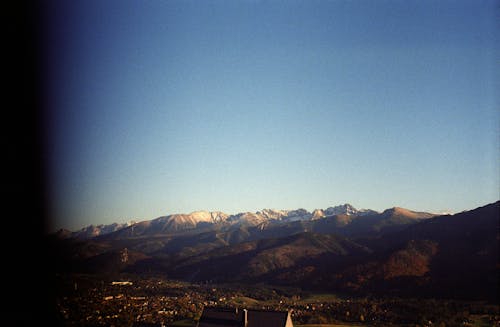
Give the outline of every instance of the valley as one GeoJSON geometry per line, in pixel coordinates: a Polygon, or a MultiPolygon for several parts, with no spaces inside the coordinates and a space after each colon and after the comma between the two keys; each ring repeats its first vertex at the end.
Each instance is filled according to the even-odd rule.
{"type": "Polygon", "coordinates": [[[50,235],[48,239],[52,270],[57,291],[55,298],[57,309],[54,314],[66,325],[151,325],[170,324],[180,321],[194,326],[204,306],[238,307],[274,310],[292,310],[294,324],[344,324],[414,326],[425,326],[438,323],[449,325],[499,324],[498,273],[498,250],[500,202],[452,215],[442,216],[396,208],[379,213],[364,210],[359,214],[350,206],[332,216],[309,215],[303,211],[282,211],[292,216],[264,213],[231,215],[195,213],[200,222],[170,228],[174,221],[194,222],[193,217],[179,215],[138,223],[89,238],[50,235]]]}

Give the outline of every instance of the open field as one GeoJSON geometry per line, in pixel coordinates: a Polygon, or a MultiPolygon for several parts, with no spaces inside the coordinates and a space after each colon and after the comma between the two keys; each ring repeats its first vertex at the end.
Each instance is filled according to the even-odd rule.
{"type": "Polygon", "coordinates": [[[338,295],[329,293],[321,293],[317,294],[312,294],[306,297],[305,297],[298,301],[300,303],[316,303],[329,302],[327,303],[337,302],[341,301],[341,299],[338,295]]]}

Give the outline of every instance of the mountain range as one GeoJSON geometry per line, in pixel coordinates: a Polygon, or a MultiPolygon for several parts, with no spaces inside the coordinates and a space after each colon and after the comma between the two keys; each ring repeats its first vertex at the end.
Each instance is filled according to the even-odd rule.
{"type": "Polygon", "coordinates": [[[171,278],[200,282],[225,282],[252,283],[259,282],[298,286],[303,288],[362,294],[380,293],[401,296],[427,296],[497,300],[498,275],[499,271],[498,253],[500,201],[485,206],[453,215],[437,215],[394,207],[379,213],[372,210],[357,210],[348,204],[310,213],[303,209],[289,211],[266,209],[258,212],[229,215],[219,212],[197,212],[186,215],[172,215],[133,224],[87,238],[68,235],[63,239],[60,234],[51,236],[56,269],[63,272],[157,274],[171,278]]]}
{"type": "MultiPolygon", "coordinates": [[[[272,226],[297,221],[310,221],[337,216],[343,222],[338,225],[347,224],[351,221],[353,217],[370,216],[377,216],[379,212],[368,209],[358,210],[348,203],[325,209],[317,209],[311,212],[304,209],[286,210],[265,209],[255,212],[245,212],[232,215],[221,212],[196,211],[189,214],[174,214],[136,223],[134,221],[127,223],[115,223],[108,225],[91,225],[74,232],[62,229],[55,233],[59,238],[70,238],[87,239],[112,233],[116,237],[149,236],[161,234],[174,234],[189,231],[201,231],[209,229],[220,229],[224,230],[244,226],[251,227],[258,226],[262,229],[272,226]]],[[[407,211],[405,215],[413,219],[432,218],[433,214],[407,211]]],[[[403,210],[398,207],[393,210],[403,210]]]]}

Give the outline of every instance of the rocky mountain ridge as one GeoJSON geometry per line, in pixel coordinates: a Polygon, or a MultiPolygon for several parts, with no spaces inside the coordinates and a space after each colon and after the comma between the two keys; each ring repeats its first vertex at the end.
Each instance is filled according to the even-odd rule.
{"type": "Polygon", "coordinates": [[[132,236],[141,234],[176,233],[199,228],[201,229],[216,225],[219,227],[238,226],[259,226],[263,227],[271,223],[302,221],[306,221],[325,218],[331,216],[339,215],[356,216],[362,216],[378,214],[378,211],[367,209],[358,209],[347,203],[345,204],[336,206],[325,209],[315,209],[312,213],[302,208],[291,210],[264,209],[254,212],[244,212],[231,215],[218,211],[213,212],[205,211],[197,211],[187,214],[173,214],[139,222],[121,223],[115,223],[107,225],[91,225],[83,228],[77,231],[70,231],[62,229],[55,233],[61,238],[70,238],[87,239],[108,234],[125,229],[129,229],[124,234],[132,236]]]}

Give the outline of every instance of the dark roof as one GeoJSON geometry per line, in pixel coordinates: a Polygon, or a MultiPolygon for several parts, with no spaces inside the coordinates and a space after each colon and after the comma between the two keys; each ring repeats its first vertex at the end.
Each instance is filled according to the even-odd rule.
{"type": "MultiPolygon", "coordinates": [[[[198,327],[204,327],[235,326],[239,327],[244,326],[243,317],[243,309],[226,309],[205,307],[199,322],[198,327]]],[[[247,327],[284,327],[286,323],[288,315],[288,312],[276,311],[252,310],[248,310],[247,317],[248,322],[247,327]]]]}
{"type": "Polygon", "coordinates": [[[242,318],[243,320],[242,310],[237,311],[236,309],[207,308],[204,309],[199,321],[198,327],[204,327],[227,326],[241,326],[242,318]]]}
{"type": "Polygon", "coordinates": [[[248,327],[271,327],[280,326],[285,327],[288,315],[288,312],[270,311],[266,311],[248,310],[248,327]]]}

